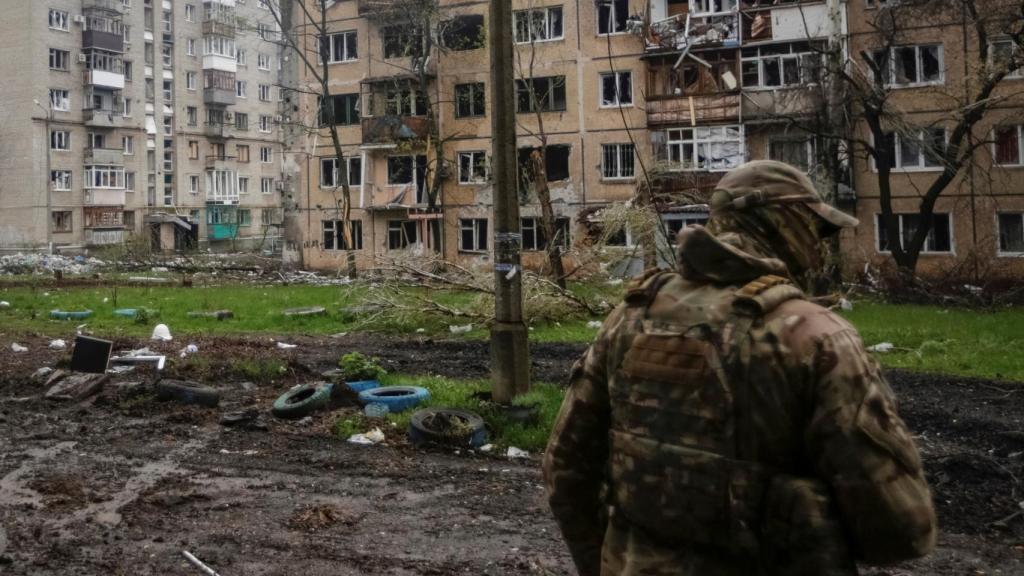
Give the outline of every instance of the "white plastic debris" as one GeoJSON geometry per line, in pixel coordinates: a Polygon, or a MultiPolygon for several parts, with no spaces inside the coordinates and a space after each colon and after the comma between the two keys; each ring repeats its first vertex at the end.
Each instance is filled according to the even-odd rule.
{"type": "Polygon", "coordinates": [[[117,365],[109,368],[107,372],[114,375],[130,373],[135,370],[135,365],[117,365]]]}
{"type": "Polygon", "coordinates": [[[527,451],[514,447],[510,446],[507,450],[506,456],[511,459],[518,459],[529,458],[529,454],[527,451]]]}
{"type": "Polygon", "coordinates": [[[489,452],[493,450],[494,446],[493,444],[488,444],[481,446],[478,451],[485,452],[489,452]]]}
{"type": "Polygon", "coordinates": [[[12,343],[11,347],[12,351],[18,353],[27,352],[28,348],[23,346],[18,343],[12,343]]]}
{"type": "Polygon", "coordinates": [[[587,327],[593,329],[597,329],[601,328],[602,324],[602,322],[598,321],[590,321],[587,323],[587,327]]]}
{"type": "Polygon", "coordinates": [[[189,344],[180,351],[180,357],[183,358],[191,354],[194,354],[198,352],[198,346],[194,344],[189,344]]]}
{"type": "Polygon", "coordinates": [[[458,326],[454,325],[450,325],[449,329],[452,334],[462,334],[470,332],[473,327],[471,323],[470,324],[458,326]]]}
{"type": "Polygon", "coordinates": [[[348,442],[357,444],[366,445],[378,444],[385,440],[385,435],[379,428],[375,428],[370,431],[365,433],[355,434],[348,438],[348,442]]]}
{"type": "Polygon", "coordinates": [[[49,343],[49,348],[55,350],[62,350],[66,348],[66,342],[61,339],[55,339],[49,343]]]}
{"type": "Polygon", "coordinates": [[[416,333],[424,333],[427,331],[423,328],[418,328],[416,331],[416,333]]]}
{"type": "Polygon", "coordinates": [[[150,340],[172,341],[172,337],[169,329],[167,325],[163,324],[159,324],[155,326],[150,340]]]}
{"type": "Polygon", "coordinates": [[[891,351],[896,347],[890,342],[883,342],[868,347],[867,350],[873,352],[886,353],[891,351]]]}
{"type": "Polygon", "coordinates": [[[853,311],[853,303],[845,298],[841,298],[839,302],[840,308],[845,311],[853,311]]]}
{"type": "Polygon", "coordinates": [[[104,297],[102,301],[103,303],[107,303],[109,300],[109,298],[108,297],[104,297]]]}
{"type": "Polygon", "coordinates": [[[0,301],[0,309],[6,309],[11,307],[10,303],[6,301],[0,301]]]}
{"type": "Polygon", "coordinates": [[[292,349],[297,347],[297,345],[285,343],[283,342],[277,342],[277,348],[280,349],[292,349]]]}
{"type": "Polygon", "coordinates": [[[614,286],[623,284],[623,279],[619,278],[614,278],[616,279],[611,279],[606,282],[607,285],[611,285],[614,286]]]}
{"type": "Polygon", "coordinates": [[[43,379],[53,372],[53,368],[47,367],[42,367],[33,373],[32,378],[34,380],[41,380],[43,379]]]}

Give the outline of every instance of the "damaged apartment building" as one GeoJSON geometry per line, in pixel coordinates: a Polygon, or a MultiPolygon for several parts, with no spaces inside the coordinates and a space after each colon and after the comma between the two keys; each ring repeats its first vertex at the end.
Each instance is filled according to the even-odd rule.
{"type": "MultiPolygon", "coordinates": [[[[747,160],[768,158],[786,161],[807,171],[827,199],[860,218],[862,226],[841,238],[848,273],[889,261],[880,212],[877,171],[861,145],[867,129],[847,86],[826,76],[832,64],[864,71],[863,53],[878,60],[898,116],[922,121],[920,130],[892,127],[894,209],[905,239],[919,226],[914,211],[923,188],[941,172],[926,151],[928,142],[950,133],[940,120],[957,116],[956,93],[978,64],[978,54],[958,39],[973,35],[964,19],[925,9],[907,34],[885,39],[878,24],[899,3],[882,1],[604,0],[568,3],[551,0],[513,0],[518,144],[522,163],[541,148],[558,231],[554,241],[568,246],[587,242],[601,223],[600,208],[633,199],[648,185],[670,239],[686,223],[706,221],[706,197],[723,173],[747,160]]],[[[363,267],[384,256],[435,255],[464,264],[486,264],[493,248],[491,215],[489,55],[486,44],[488,2],[328,1],[326,31],[299,15],[295,28],[323,40],[307,48],[326,57],[331,102],[345,160],[339,167],[326,129],[309,131],[293,145],[303,172],[303,189],[296,192],[302,261],[313,268],[341,268],[346,247],[338,211],[342,170],[351,185],[353,247],[363,267]]],[[[972,169],[961,171],[939,200],[921,260],[921,272],[955,270],[971,257],[1013,271],[1024,248],[1020,173],[1024,161],[1021,104],[1009,97],[994,108],[973,137],[992,144],[978,147],[972,169]]],[[[529,182],[520,185],[524,262],[540,266],[547,243],[539,227],[540,205],[529,182]]],[[[293,102],[289,111],[316,128],[319,98],[311,96],[293,102]]],[[[1010,73],[998,94],[1019,92],[1020,70],[1010,73]]],[[[630,246],[636,241],[629,230],[609,237],[609,243],[630,246]]],[[[1003,38],[993,35],[994,53],[1019,50],[1003,38]]]]}
{"type": "Polygon", "coordinates": [[[201,249],[224,250],[280,248],[281,196],[288,179],[284,172],[280,128],[280,45],[275,41],[279,30],[265,2],[252,0],[35,0],[6,3],[0,29],[1,68],[7,81],[0,86],[5,103],[0,130],[0,249],[84,250],[132,241],[159,251],[201,249]]]}

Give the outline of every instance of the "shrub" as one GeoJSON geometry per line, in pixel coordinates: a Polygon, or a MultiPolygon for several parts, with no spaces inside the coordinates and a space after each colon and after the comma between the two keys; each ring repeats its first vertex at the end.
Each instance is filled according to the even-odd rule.
{"type": "Polygon", "coordinates": [[[383,369],[379,363],[379,358],[371,358],[359,352],[352,352],[344,355],[339,361],[338,365],[342,372],[342,377],[347,381],[353,381],[378,380],[388,373],[383,369]]]}

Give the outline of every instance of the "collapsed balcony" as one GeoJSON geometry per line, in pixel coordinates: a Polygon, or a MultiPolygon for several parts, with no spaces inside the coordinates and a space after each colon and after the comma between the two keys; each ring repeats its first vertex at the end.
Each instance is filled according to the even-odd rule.
{"type": "Polygon", "coordinates": [[[735,122],[740,118],[741,102],[738,80],[738,64],[733,51],[702,52],[700,57],[689,55],[683,58],[669,57],[657,57],[650,62],[648,69],[647,94],[647,108],[648,124],[652,126],[667,125],[695,125],[699,123],[735,122]]]}
{"type": "Polygon", "coordinates": [[[365,108],[361,123],[363,145],[381,145],[396,144],[402,141],[425,141],[429,135],[429,125],[427,96],[410,80],[390,79],[385,81],[376,80],[364,81],[361,99],[365,108]]]}

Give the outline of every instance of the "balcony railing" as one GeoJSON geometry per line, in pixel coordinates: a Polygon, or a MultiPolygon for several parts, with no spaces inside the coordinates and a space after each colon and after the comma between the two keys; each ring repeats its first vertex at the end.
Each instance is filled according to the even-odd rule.
{"type": "Polygon", "coordinates": [[[229,169],[233,169],[237,160],[237,157],[220,155],[211,155],[205,157],[205,164],[206,168],[220,170],[229,169]]]}
{"type": "Polygon", "coordinates": [[[83,198],[83,205],[88,206],[124,206],[126,192],[122,189],[86,189],[83,198]]]}
{"type": "Polygon", "coordinates": [[[83,81],[86,86],[95,86],[123,91],[125,84],[124,74],[119,71],[110,71],[93,69],[95,70],[85,70],[83,74],[83,81]]]}
{"type": "Polygon", "coordinates": [[[203,93],[204,95],[204,104],[208,105],[223,106],[228,106],[236,104],[236,91],[232,89],[210,88],[206,88],[203,93]]]}
{"type": "Polygon", "coordinates": [[[88,109],[83,111],[83,120],[86,126],[93,128],[108,128],[106,129],[120,128],[123,123],[122,110],[88,109]]]}
{"type": "Polygon", "coordinates": [[[214,138],[221,139],[229,137],[229,125],[225,123],[211,123],[209,122],[204,125],[204,135],[210,138],[214,138]]]}
{"type": "Polygon", "coordinates": [[[121,34],[97,30],[85,30],[83,33],[83,49],[99,49],[111,52],[119,53],[123,53],[124,49],[124,36],[121,34]]]}
{"type": "Polygon", "coordinates": [[[125,229],[90,229],[86,228],[84,232],[84,239],[86,244],[95,246],[102,245],[112,245],[121,244],[125,238],[125,229]]]}
{"type": "Polygon", "coordinates": [[[689,14],[675,16],[651,23],[647,35],[647,50],[682,50],[688,47],[703,46],[734,46],[740,43],[740,17],[738,13],[731,12],[698,16],[689,14]]]}
{"type": "Polygon", "coordinates": [[[686,96],[650,96],[647,100],[647,125],[660,125],[689,126],[694,124],[729,121],[735,121],[740,117],[740,93],[717,93],[704,95],[686,96]]]}
{"type": "Polygon", "coordinates": [[[82,7],[83,11],[88,11],[97,10],[105,12],[109,14],[123,14],[124,2],[121,0],[83,0],[82,7]]]}
{"type": "Polygon", "coordinates": [[[204,36],[214,35],[232,38],[236,36],[236,27],[234,22],[220,19],[209,19],[203,22],[202,29],[204,36]]]}
{"type": "Polygon", "coordinates": [[[426,117],[416,117],[388,115],[388,116],[369,117],[361,119],[362,138],[362,144],[381,144],[396,143],[400,141],[423,140],[428,137],[428,122],[426,117]]]}
{"type": "Polygon", "coordinates": [[[121,166],[124,162],[124,149],[95,148],[91,147],[85,149],[84,158],[85,164],[90,165],[121,166]]]}

